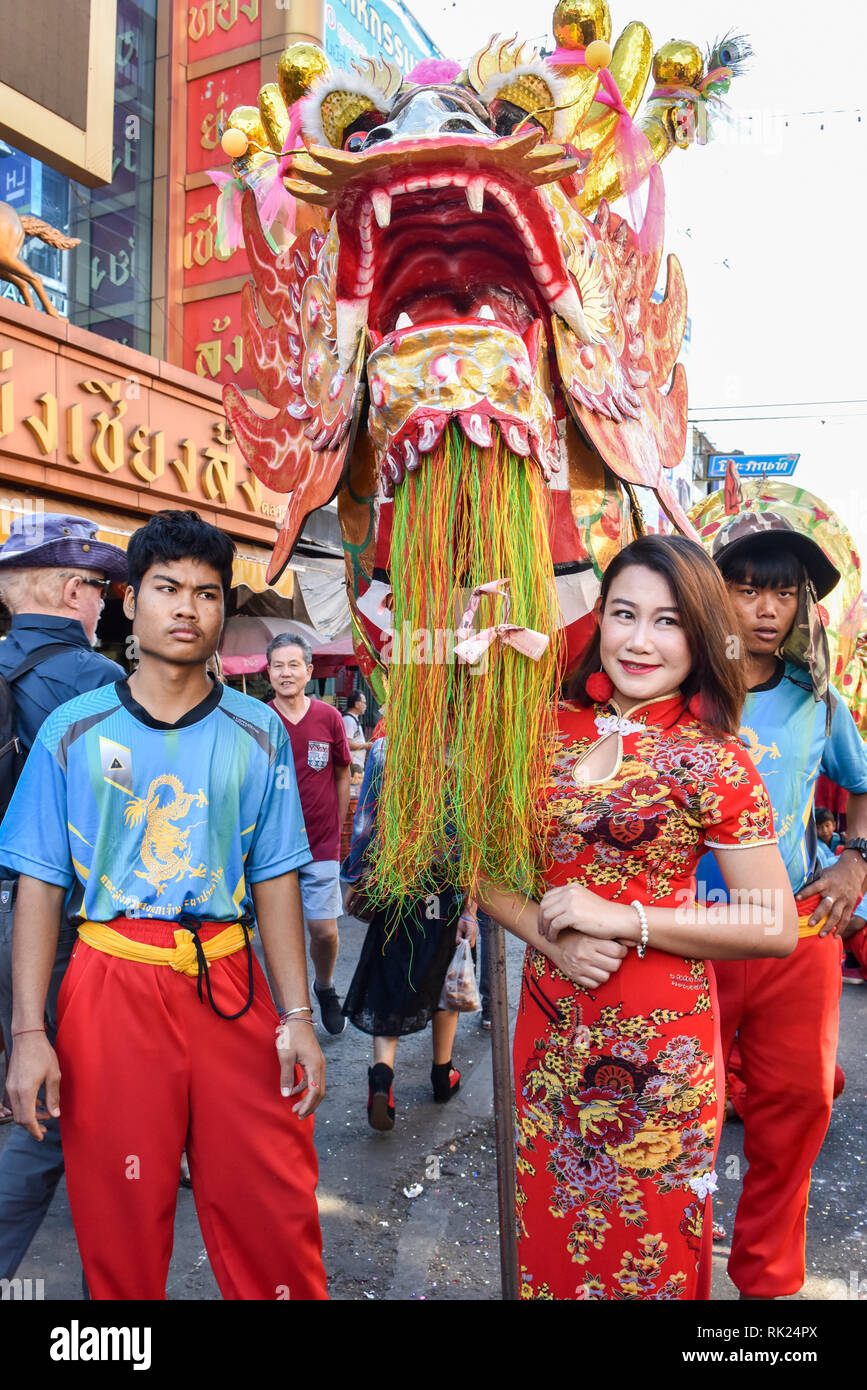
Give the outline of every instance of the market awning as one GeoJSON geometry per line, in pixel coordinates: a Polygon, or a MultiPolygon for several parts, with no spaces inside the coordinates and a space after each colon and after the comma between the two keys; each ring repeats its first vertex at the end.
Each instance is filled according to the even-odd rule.
{"type": "Polygon", "coordinates": [[[357,666],[358,662],[351,635],[338,638],[330,642],[313,647],[313,677],[325,679],[334,675],[345,666],[357,666]]]}
{"type": "Polygon", "coordinates": [[[284,633],[291,633],[303,636],[314,649],[321,640],[315,630],[303,623],[292,620],[266,617],[238,615],[230,618],[226,623],[220,649],[220,657],[226,674],[232,676],[251,675],[266,670],[266,649],[273,638],[284,633]]]}

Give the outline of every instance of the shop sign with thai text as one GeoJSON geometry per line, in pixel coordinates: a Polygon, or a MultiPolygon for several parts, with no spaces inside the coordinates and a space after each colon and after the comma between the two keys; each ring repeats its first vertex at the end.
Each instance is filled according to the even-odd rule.
{"type": "Polygon", "coordinates": [[[219,403],[159,378],[160,363],[152,357],[153,374],[140,374],[95,353],[53,351],[32,342],[33,334],[18,338],[0,323],[0,479],[47,487],[140,510],[143,492],[165,505],[215,508],[249,524],[235,529],[268,542],[273,536],[274,509],[286,503],[284,497],[262,486],[239,454],[219,403]]]}

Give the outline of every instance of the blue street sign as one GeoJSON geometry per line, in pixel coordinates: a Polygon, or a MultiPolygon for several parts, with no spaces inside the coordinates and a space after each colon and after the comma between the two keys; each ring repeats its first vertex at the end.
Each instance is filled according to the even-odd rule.
{"type": "Polygon", "coordinates": [[[0,201],[8,203],[17,209],[30,210],[31,170],[36,161],[25,155],[15,152],[0,160],[0,201]]]}
{"type": "Polygon", "coordinates": [[[725,478],[729,463],[733,462],[739,475],[749,477],[776,476],[792,476],[800,456],[799,454],[782,454],[742,455],[727,456],[719,454],[711,454],[708,460],[708,478],[725,478]]]}
{"type": "Polygon", "coordinates": [[[423,58],[443,56],[401,0],[350,0],[332,0],[325,7],[325,50],[332,66],[347,69],[353,60],[382,56],[407,73],[423,58]]]}

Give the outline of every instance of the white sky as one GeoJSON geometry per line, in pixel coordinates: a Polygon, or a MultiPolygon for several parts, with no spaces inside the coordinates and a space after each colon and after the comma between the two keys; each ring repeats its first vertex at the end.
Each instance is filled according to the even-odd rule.
{"type": "MultiPolygon", "coordinates": [[[[613,3],[614,38],[635,17],[649,26],[656,47],[671,37],[689,38],[702,46],[729,30],[749,33],[755,52],[749,71],[734,83],[728,99],[736,120],[705,147],[673,152],[663,165],[668,197],[666,244],[683,262],[689,294],[693,333],[687,362],[691,412],[698,416],[799,416],[795,419],[708,422],[704,430],[723,453],[736,447],[750,453],[801,453],[794,479],[832,505],[850,529],[867,565],[867,290],[862,264],[867,228],[867,10],[845,0],[829,0],[821,7],[783,0],[690,0],[646,0],[627,9],[613,3]],[[856,401],[851,405],[812,405],[831,401],[856,401]]],[[[533,39],[546,35],[554,5],[512,0],[408,0],[411,10],[447,56],[466,59],[496,32],[533,39]]]]}

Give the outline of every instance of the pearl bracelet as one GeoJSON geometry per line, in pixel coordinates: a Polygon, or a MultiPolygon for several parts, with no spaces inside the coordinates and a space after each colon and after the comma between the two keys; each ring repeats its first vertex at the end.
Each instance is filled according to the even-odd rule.
{"type": "Polygon", "coordinates": [[[639,958],[644,959],[648,943],[649,931],[645,908],[639,901],[635,900],[630,905],[637,913],[640,926],[640,939],[636,947],[639,958]]]}

